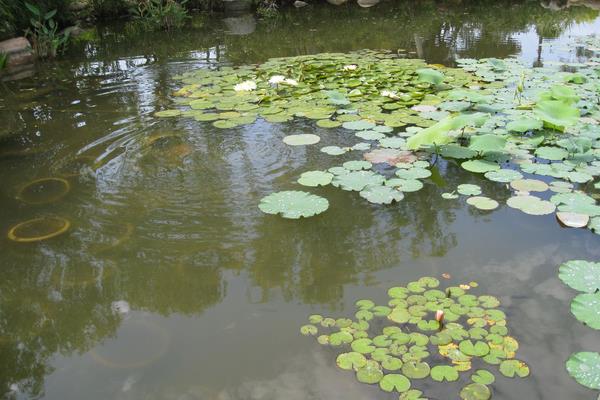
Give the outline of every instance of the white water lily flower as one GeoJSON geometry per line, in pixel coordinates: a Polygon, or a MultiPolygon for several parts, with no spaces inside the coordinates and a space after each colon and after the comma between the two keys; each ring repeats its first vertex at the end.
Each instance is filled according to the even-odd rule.
{"type": "Polygon", "coordinates": [[[284,82],[286,78],[284,76],[280,75],[272,75],[268,82],[271,84],[278,84],[284,82]]]}
{"type": "Polygon", "coordinates": [[[256,89],[257,87],[256,83],[253,81],[245,81],[243,82],[235,85],[234,88],[235,91],[251,91],[256,89]]]}
{"type": "Polygon", "coordinates": [[[352,71],[357,69],[357,65],[353,64],[349,64],[351,65],[344,65],[343,68],[344,71],[352,71]]]}
{"type": "Polygon", "coordinates": [[[298,84],[298,82],[296,80],[288,78],[286,78],[283,83],[284,83],[291,86],[297,86],[298,84]]]}
{"type": "Polygon", "coordinates": [[[387,90],[384,90],[380,92],[381,96],[386,97],[388,97],[394,99],[398,98],[396,92],[387,90]]]}

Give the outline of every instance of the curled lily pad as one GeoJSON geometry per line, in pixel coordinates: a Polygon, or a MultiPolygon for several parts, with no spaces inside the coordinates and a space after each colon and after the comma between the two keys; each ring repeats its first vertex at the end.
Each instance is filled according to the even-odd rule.
{"type": "Polygon", "coordinates": [[[600,293],[583,293],[585,294],[580,294],[573,299],[571,303],[571,311],[577,319],[586,325],[594,329],[600,329],[600,293]]]}
{"type": "Polygon", "coordinates": [[[562,131],[567,127],[576,124],[580,115],[579,110],[575,107],[569,104],[559,100],[544,100],[537,103],[534,109],[536,116],[542,120],[549,127],[562,131]]]}
{"type": "Polygon", "coordinates": [[[281,214],[283,218],[297,219],[301,217],[310,217],[322,213],[328,209],[329,203],[327,199],[306,192],[298,191],[282,191],[267,196],[262,199],[259,205],[259,209],[264,212],[270,214],[281,214]]]}
{"type": "Polygon", "coordinates": [[[582,228],[588,225],[590,218],[588,215],[569,212],[559,212],[555,213],[557,218],[561,224],[567,227],[574,228],[582,228]]]}
{"type": "Polygon", "coordinates": [[[316,135],[312,134],[299,134],[295,135],[290,135],[283,138],[283,142],[287,144],[292,146],[309,145],[318,143],[320,141],[320,137],[316,135]]]}
{"type": "Polygon", "coordinates": [[[380,388],[386,392],[390,392],[395,391],[400,393],[405,392],[410,389],[411,384],[409,379],[404,376],[400,374],[385,374],[379,382],[380,388]]]}
{"type": "Polygon", "coordinates": [[[566,363],[566,368],[568,372],[579,384],[592,389],[600,389],[600,354],[592,352],[580,352],[572,354],[566,363]]]}
{"type": "Polygon", "coordinates": [[[464,400],[487,400],[491,398],[491,392],[489,388],[485,385],[480,383],[473,383],[469,384],[462,389],[460,393],[460,398],[464,400]]]}
{"type": "Polygon", "coordinates": [[[523,362],[519,360],[513,359],[511,360],[505,360],[501,362],[499,367],[500,371],[503,375],[507,377],[512,378],[516,376],[523,378],[528,376],[530,372],[529,367],[523,362]]]}
{"type": "Polygon", "coordinates": [[[566,284],[572,288],[581,292],[594,293],[600,290],[600,264],[598,263],[581,260],[571,260],[562,264],[559,269],[559,278],[566,284]]]}
{"type": "Polygon", "coordinates": [[[318,171],[309,171],[302,173],[300,177],[297,182],[304,186],[316,187],[317,186],[325,186],[329,184],[332,180],[334,175],[328,172],[318,171]]]}
{"type": "Polygon", "coordinates": [[[355,352],[350,352],[346,353],[339,354],[336,360],[336,364],[337,364],[339,368],[346,370],[357,370],[365,366],[367,362],[366,358],[363,354],[355,352]]]}
{"type": "Polygon", "coordinates": [[[416,71],[419,77],[419,80],[423,82],[427,82],[432,84],[437,85],[441,84],[444,80],[444,74],[437,70],[430,68],[423,68],[416,71]]]}
{"type": "Polygon", "coordinates": [[[459,374],[455,367],[444,365],[439,365],[433,367],[430,372],[431,378],[436,381],[441,382],[445,381],[450,382],[456,381],[459,377],[459,374]]]}

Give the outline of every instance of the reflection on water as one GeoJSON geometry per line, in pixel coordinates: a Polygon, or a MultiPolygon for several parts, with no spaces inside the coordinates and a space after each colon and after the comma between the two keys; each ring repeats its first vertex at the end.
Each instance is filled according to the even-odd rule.
{"type": "MultiPolygon", "coordinates": [[[[272,125],[258,120],[254,125],[223,131],[201,122],[153,119],[153,111],[172,105],[173,75],[193,67],[261,62],[270,57],[367,48],[405,49],[432,62],[451,64],[457,57],[520,56],[533,63],[584,56],[558,51],[567,36],[600,29],[597,10],[577,6],[554,12],[535,3],[474,2],[464,6],[429,2],[380,4],[371,8],[324,6],[285,11],[277,20],[257,21],[249,16],[205,19],[204,26],[175,33],[126,35],[119,26],[96,29],[94,41],[77,45],[68,58],[40,68],[35,78],[4,84],[0,89],[0,180],[0,229],[4,232],[19,222],[47,215],[69,219],[70,231],[45,242],[23,244],[0,238],[2,278],[0,288],[0,392],[16,398],[171,399],[389,398],[383,392],[357,384],[353,378],[334,368],[333,354],[298,335],[298,326],[310,312],[344,314],[358,297],[382,301],[387,287],[426,275],[451,274],[455,282],[476,280],[505,304],[526,362],[532,366],[532,379],[514,382],[500,377],[494,387],[494,399],[558,399],[591,397],[567,376],[562,364],[571,351],[594,347],[594,335],[580,326],[561,323],[568,317],[568,292],[556,278],[557,265],[570,258],[598,258],[600,254],[592,232],[560,229],[552,217],[526,217],[504,207],[490,214],[465,207],[461,202],[441,200],[439,194],[463,182],[480,184],[486,194],[502,203],[510,193],[502,186],[463,172],[455,162],[438,161],[439,179],[429,180],[426,188],[394,206],[372,206],[354,194],[328,188],[315,189],[333,204],[324,215],[304,221],[290,221],[262,214],[256,206],[264,194],[293,187],[299,174],[308,169],[325,168],[352,158],[350,154],[334,160],[314,147],[294,148],[284,145],[280,138],[293,133],[317,133],[323,138],[319,146],[354,144],[348,137],[303,121],[272,125]],[[69,183],[68,194],[56,188],[47,196],[60,195],[54,202],[26,202],[19,196],[26,184],[49,176],[69,183]],[[129,304],[130,312],[115,312],[114,302],[129,304]]],[[[430,384],[431,398],[448,399],[448,392],[430,384]]]]}

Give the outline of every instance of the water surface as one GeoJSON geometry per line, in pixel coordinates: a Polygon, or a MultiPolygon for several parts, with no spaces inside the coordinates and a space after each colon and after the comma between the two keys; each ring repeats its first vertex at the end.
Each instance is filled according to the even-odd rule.
{"type": "MultiPolygon", "coordinates": [[[[329,187],[312,191],[329,199],[332,207],[319,217],[294,222],[259,212],[259,199],[272,192],[300,188],[294,181],[304,170],[322,169],[358,156],[354,154],[335,159],[318,151],[321,146],[344,143],[340,131],[315,128],[313,123],[300,120],[281,125],[262,122],[228,131],[190,120],[157,120],[152,113],[173,105],[174,76],[191,68],[258,63],[273,57],[364,49],[404,49],[430,62],[451,65],[459,57],[519,57],[534,66],[557,60],[574,61],[585,55],[564,49],[572,36],[600,31],[598,12],[582,6],[553,11],[534,3],[475,2],[468,5],[426,2],[415,5],[398,1],[368,9],[329,6],[284,10],[278,20],[265,21],[246,16],[195,17],[190,28],[170,34],[134,33],[123,25],[102,26],[91,33],[91,41],[74,45],[66,58],[39,66],[34,77],[2,84],[0,91],[0,231],[5,232],[18,222],[45,215],[60,215],[72,223],[69,233],[40,243],[16,243],[0,237],[0,391],[8,398],[85,399],[391,399],[395,396],[356,382],[353,375],[335,368],[335,353],[298,333],[308,314],[352,315],[354,302],[363,297],[385,302],[387,288],[429,275],[451,274],[450,284],[478,281],[482,292],[500,297],[513,335],[520,341],[519,356],[532,367],[529,379],[512,380],[499,376],[494,386],[494,399],[590,399],[596,396],[570,379],[563,366],[571,351],[598,350],[598,335],[571,318],[568,305],[573,293],[557,279],[557,265],[571,258],[598,259],[598,237],[588,230],[560,229],[553,216],[531,217],[504,206],[491,213],[479,212],[459,201],[443,201],[439,194],[461,183],[477,183],[493,199],[506,200],[510,190],[464,171],[455,163],[442,161],[438,166],[443,181],[428,180],[424,189],[391,206],[370,205],[356,194],[329,187]],[[28,204],[17,197],[28,181],[51,176],[68,180],[71,191],[59,200],[48,204],[28,204]],[[280,141],[286,134],[317,133],[323,138],[318,146],[288,147],[280,141]],[[116,301],[126,301],[131,309],[124,317],[114,310],[116,301]]],[[[455,398],[461,384],[420,386],[431,399],[455,398]]]]}

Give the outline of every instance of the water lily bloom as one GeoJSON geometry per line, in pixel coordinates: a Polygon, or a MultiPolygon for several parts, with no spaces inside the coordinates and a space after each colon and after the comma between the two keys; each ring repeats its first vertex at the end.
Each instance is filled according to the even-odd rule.
{"type": "Polygon", "coordinates": [[[268,82],[271,84],[277,84],[282,83],[284,82],[286,78],[284,76],[280,75],[272,75],[268,82]]]}
{"type": "Polygon", "coordinates": [[[257,87],[256,83],[253,81],[245,81],[243,82],[235,85],[234,88],[235,91],[251,91],[256,89],[257,87]]]}
{"type": "Polygon", "coordinates": [[[398,97],[396,93],[397,92],[386,90],[382,90],[380,94],[384,97],[388,97],[394,99],[395,99],[398,97]]]}
{"type": "Polygon", "coordinates": [[[435,317],[436,321],[440,322],[441,323],[443,321],[444,317],[444,311],[442,310],[437,310],[436,313],[435,317]]]}
{"type": "Polygon", "coordinates": [[[353,64],[349,65],[347,65],[343,66],[343,70],[346,71],[352,71],[357,69],[357,65],[353,64]]]}

